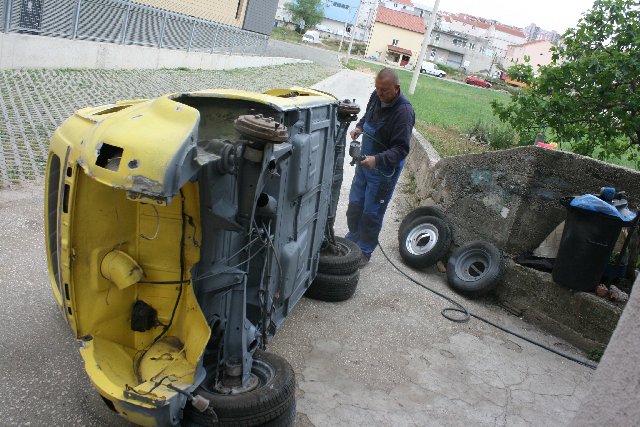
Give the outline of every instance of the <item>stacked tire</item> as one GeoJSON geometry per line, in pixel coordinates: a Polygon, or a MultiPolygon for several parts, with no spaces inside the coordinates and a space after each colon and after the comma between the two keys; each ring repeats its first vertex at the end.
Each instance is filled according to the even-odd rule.
{"type": "Polygon", "coordinates": [[[414,210],[405,217],[399,227],[398,236],[400,254],[405,264],[415,268],[425,268],[435,264],[446,256],[452,241],[451,230],[445,219],[443,212],[436,207],[424,206],[414,210]]]}
{"type": "Polygon", "coordinates": [[[334,302],[345,301],[352,297],[356,290],[359,278],[359,269],[362,257],[360,249],[356,243],[344,238],[336,237],[334,251],[324,250],[320,255],[318,268],[318,272],[315,279],[307,290],[304,296],[321,301],[334,302]]]}

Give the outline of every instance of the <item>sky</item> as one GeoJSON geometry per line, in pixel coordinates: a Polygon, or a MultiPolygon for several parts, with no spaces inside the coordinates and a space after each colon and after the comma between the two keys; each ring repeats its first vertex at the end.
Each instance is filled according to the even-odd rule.
{"type": "MultiPolygon", "coordinates": [[[[440,0],[439,10],[454,13],[465,13],[490,19],[495,19],[505,24],[523,28],[531,23],[534,23],[545,30],[555,30],[562,34],[567,28],[575,26],[582,14],[592,7],[594,0],[530,0],[526,1],[518,0],[440,0]]],[[[416,6],[426,6],[430,9],[434,4],[436,0],[412,0],[416,6]]]]}

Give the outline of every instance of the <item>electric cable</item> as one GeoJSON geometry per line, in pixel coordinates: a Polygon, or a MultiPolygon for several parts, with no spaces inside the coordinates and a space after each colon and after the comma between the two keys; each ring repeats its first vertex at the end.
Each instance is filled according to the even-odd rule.
{"type": "Polygon", "coordinates": [[[506,333],[519,338],[529,343],[569,360],[594,370],[598,367],[589,362],[574,357],[556,350],[552,348],[497,324],[481,316],[468,311],[463,305],[451,298],[429,287],[413,278],[406,273],[397,265],[393,262],[383,249],[382,245],[378,241],[378,245],[383,255],[386,259],[399,273],[412,282],[437,295],[456,306],[444,308],[441,312],[442,316],[451,321],[459,323],[467,323],[472,317],[506,333]],[[460,313],[464,316],[460,318],[451,317],[448,312],[456,312],[460,313]]]}
{"type": "Polygon", "coordinates": [[[146,347],[142,351],[140,356],[136,357],[137,353],[133,356],[134,372],[141,383],[142,380],[139,371],[141,361],[150,348],[166,334],[171,326],[175,316],[181,297],[183,290],[185,265],[185,245],[186,225],[185,202],[185,197],[181,188],[180,192],[181,198],[181,216],[182,220],[180,246],[179,254],[180,276],[180,284],[177,297],[176,298],[169,321],[163,328],[160,334],[146,347]]]}

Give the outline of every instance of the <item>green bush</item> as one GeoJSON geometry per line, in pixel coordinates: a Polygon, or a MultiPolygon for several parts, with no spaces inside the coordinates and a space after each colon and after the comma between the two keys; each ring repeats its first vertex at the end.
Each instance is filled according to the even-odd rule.
{"type": "Polygon", "coordinates": [[[518,145],[518,139],[514,129],[507,125],[501,125],[493,123],[489,123],[479,120],[470,126],[467,132],[469,140],[477,144],[486,144],[495,149],[504,149],[514,147],[518,145]]]}

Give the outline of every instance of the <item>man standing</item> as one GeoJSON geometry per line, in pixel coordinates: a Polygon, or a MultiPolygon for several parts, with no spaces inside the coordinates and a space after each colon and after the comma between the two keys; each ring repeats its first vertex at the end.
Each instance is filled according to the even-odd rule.
{"type": "Polygon", "coordinates": [[[350,134],[354,141],[362,134],[361,155],[366,156],[356,168],[350,192],[347,213],[347,222],[349,231],[345,237],[357,243],[362,252],[362,267],[367,263],[378,242],[378,236],[382,226],[383,218],[409,150],[409,146],[415,119],[415,113],[410,103],[400,91],[399,77],[395,71],[385,68],[378,73],[375,80],[375,90],[371,95],[364,115],[350,134]]]}

